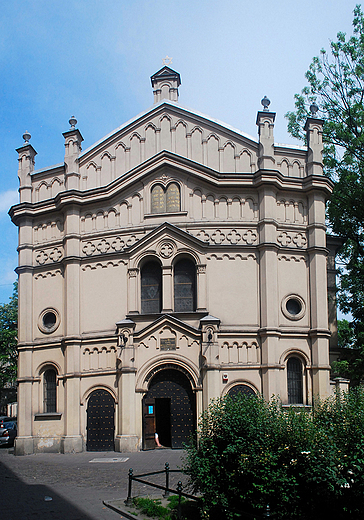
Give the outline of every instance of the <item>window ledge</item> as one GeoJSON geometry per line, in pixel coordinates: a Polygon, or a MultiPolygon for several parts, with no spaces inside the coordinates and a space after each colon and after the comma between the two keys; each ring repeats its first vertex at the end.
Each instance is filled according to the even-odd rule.
{"type": "Polygon", "coordinates": [[[62,416],[62,413],[54,412],[50,413],[36,413],[34,416],[34,420],[38,421],[41,420],[60,420],[62,416]]]}
{"type": "Polygon", "coordinates": [[[180,211],[178,212],[174,212],[156,213],[152,213],[146,214],[145,213],[144,218],[148,219],[149,218],[172,216],[186,216],[188,212],[186,211],[180,211]]]}

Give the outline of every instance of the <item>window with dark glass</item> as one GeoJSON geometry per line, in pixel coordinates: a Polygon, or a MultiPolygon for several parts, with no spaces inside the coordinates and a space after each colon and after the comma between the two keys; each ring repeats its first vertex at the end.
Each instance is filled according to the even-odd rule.
{"type": "Polygon", "coordinates": [[[56,371],[53,369],[47,369],[44,374],[44,413],[56,413],[56,371]]]}
{"type": "Polygon", "coordinates": [[[170,183],[165,190],[163,186],[158,184],[152,188],[151,197],[151,213],[157,213],[176,212],[180,211],[180,193],[179,186],[175,183],[170,183]]]}
{"type": "Polygon", "coordinates": [[[174,270],[174,308],[175,312],[190,312],[196,310],[196,270],[195,265],[191,260],[183,259],[176,263],[174,270]]]}
{"type": "Polygon", "coordinates": [[[295,357],[290,357],[287,362],[287,372],[288,394],[288,404],[303,404],[303,383],[302,364],[300,360],[295,357]]]}
{"type": "Polygon", "coordinates": [[[160,265],[156,262],[149,262],[144,265],[141,271],[141,311],[143,314],[152,313],[157,313],[161,312],[162,302],[162,278],[160,265]]]}

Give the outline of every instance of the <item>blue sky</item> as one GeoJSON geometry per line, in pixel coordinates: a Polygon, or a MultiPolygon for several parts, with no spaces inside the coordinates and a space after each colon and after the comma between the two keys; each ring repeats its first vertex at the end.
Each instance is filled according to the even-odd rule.
{"type": "Polygon", "coordinates": [[[23,144],[22,135],[27,129],[32,135],[31,142],[37,152],[36,169],[62,162],[64,153],[63,132],[69,129],[68,119],[75,114],[84,140],[84,149],[121,124],[153,104],[150,76],[162,67],[162,59],[167,55],[173,58],[172,67],[181,74],[180,103],[225,122],[255,137],[256,131],[255,121],[261,98],[266,94],[271,100],[270,110],[276,111],[275,142],[295,143],[287,134],[284,114],[293,108],[293,97],[305,84],[304,74],[313,58],[322,47],[327,48],[339,30],[350,34],[355,2],[339,0],[278,0],[274,1],[218,0],[113,0],[79,0],[56,2],[44,0],[2,2],[0,19],[0,302],[7,302],[15,279],[17,231],[7,215],[8,208],[17,201],[17,156],[15,149],[23,144]]]}

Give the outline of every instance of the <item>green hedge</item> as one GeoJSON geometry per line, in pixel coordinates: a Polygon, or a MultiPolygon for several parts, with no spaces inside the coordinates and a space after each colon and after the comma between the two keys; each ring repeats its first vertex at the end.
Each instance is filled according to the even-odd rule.
{"type": "Polygon", "coordinates": [[[213,401],[201,419],[198,431],[199,441],[188,446],[184,466],[185,473],[189,475],[193,491],[203,494],[205,514],[225,518],[234,518],[233,509],[262,515],[269,504],[271,514],[278,518],[321,519],[332,514],[334,519],[364,518],[364,393],[362,389],[356,389],[316,403],[312,410],[282,407],[278,399],[273,399],[268,403],[261,397],[240,396],[233,399],[229,397],[213,401]]]}

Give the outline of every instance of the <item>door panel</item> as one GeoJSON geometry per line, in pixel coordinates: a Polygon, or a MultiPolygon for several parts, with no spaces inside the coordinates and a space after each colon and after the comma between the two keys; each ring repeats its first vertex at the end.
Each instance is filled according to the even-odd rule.
{"type": "Polygon", "coordinates": [[[156,419],[155,410],[155,398],[144,398],[143,401],[143,449],[145,450],[154,449],[155,447],[156,419]]]}

